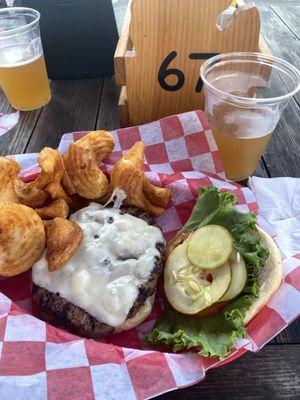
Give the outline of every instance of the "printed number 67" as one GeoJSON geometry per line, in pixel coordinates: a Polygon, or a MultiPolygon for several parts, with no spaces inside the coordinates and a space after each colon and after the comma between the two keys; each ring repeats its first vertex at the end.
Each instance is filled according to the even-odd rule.
{"type": "MultiPolygon", "coordinates": [[[[174,68],[168,68],[168,64],[175,59],[177,55],[177,51],[172,51],[164,60],[161,65],[159,69],[158,76],[158,82],[162,88],[168,91],[176,91],[182,88],[185,82],[185,78],[184,74],[181,70],[174,68]],[[166,78],[171,75],[176,76],[177,80],[176,84],[171,85],[166,82],[166,78]]],[[[190,53],[189,58],[194,60],[205,60],[220,53],[190,53]]],[[[197,93],[201,92],[203,84],[201,77],[199,77],[195,89],[197,93]]]]}

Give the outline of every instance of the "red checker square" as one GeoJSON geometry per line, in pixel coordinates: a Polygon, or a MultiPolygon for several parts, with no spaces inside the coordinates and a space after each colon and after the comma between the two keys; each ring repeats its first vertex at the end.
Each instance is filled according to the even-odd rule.
{"type": "Polygon", "coordinates": [[[165,239],[168,241],[170,240],[177,234],[178,230],[172,230],[174,231],[166,232],[164,235],[165,239]]]}
{"type": "Polygon", "coordinates": [[[287,283],[291,285],[295,288],[300,291],[300,265],[299,267],[295,269],[286,276],[284,280],[287,283]]]}
{"type": "Polygon", "coordinates": [[[180,121],[178,117],[176,116],[172,116],[170,117],[164,118],[159,121],[165,141],[171,140],[184,136],[184,132],[180,121]]]}
{"type": "Polygon", "coordinates": [[[157,164],[166,163],[169,161],[165,145],[164,143],[158,143],[158,144],[147,146],[145,150],[145,156],[148,163],[149,164],[157,164]]]}
{"type": "Polygon", "coordinates": [[[6,325],[7,320],[7,316],[3,316],[5,317],[0,318],[0,342],[4,340],[6,325]]]}
{"type": "Polygon", "coordinates": [[[120,144],[121,149],[123,150],[127,150],[131,148],[136,142],[141,140],[140,133],[138,127],[128,127],[130,128],[126,128],[118,130],[117,132],[120,144]]]}
{"type": "Polygon", "coordinates": [[[175,206],[176,209],[180,220],[182,224],[183,225],[184,225],[190,216],[192,211],[195,204],[195,200],[191,200],[186,202],[180,204],[180,205],[175,206]]]}
{"type": "Polygon", "coordinates": [[[138,399],[149,398],[163,392],[176,388],[176,384],[174,378],[167,362],[163,354],[158,352],[154,352],[133,359],[127,362],[126,363],[129,374],[131,378],[132,384],[138,399]]]}
{"type": "Polygon", "coordinates": [[[300,253],[297,254],[293,256],[294,257],[300,260],[300,253]]]}
{"type": "Polygon", "coordinates": [[[276,311],[266,306],[265,306],[247,326],[247,331],[250,336],[258,346],[260,346],[266,343],[274,336],[274,332],[278,332],[282,330],[286,326],[285,322],[276,311]]]}
{"type": "Polygon", "coordinates": [[[201,122],[203,129],[206,130],[210,129],[210,127],[207,119],[204,112],[201,110],[197,110],[196,112],[201,122]]]}
{"type": "Polygon", "coordinates": [[[109,157],[104,160],[104,163],[109,165],[113,165],[119,161],[122,157],[122,151],[114,151],[109,157]]]}
{"type": "Polygon", "coordinates": [[[222,163],[221,158],[218,151],[214,151],[210,154],[212,154],[212,156],[215,168],[216,173],[219,173],[224,171],[224,168],[222,163]]]}
{"type": "Polygon", "coordinates": [[[187,179],[188,184],[191,191],[195,198],[199,197],[198,196],[198,191],[200,187],[203,187],[210,186],[212,183],[209,177],[204,176],[204,177],[197,179],[187,179]]]}
{"type": "Polygon", "coordinates": [[[162,174],[158,175],[160,176],[161,183],[163,187],[166,187],[172,183],[178,181],[176,180],[181,180],[183,177],[184,176],[180,173],[179,172],[172,174],[168,175],[162,174]]]}
{"type": "Polygon", "coordinates": [[[19,301],[27,298],[31,296],[31,287],[30,270],[19,275],[10,278],[6,278],[0,281],[0,292],[1,292],[8,297],[13,301],[19,301]]]}
{"type": "Polygon", "coordinates": [[[47,371],[47,388],[48,400],[58,400],[62,399],[67,400],[93,400],[94,398],[93,386],[89,367],[80,367],[76,368],[70,368],[47,371]]]}
{"type": "Polygon", "coordinates": [[[194,169],[193,168],[191,161],[192,160],[186,159],[182,160],[176,161],[170,163],[172,167],[174,172],[190,171],[194,169]]]}
{"type": "Polygon", "coordinates": [[[71,342],[75,340],[78,340],[79,337],[66,331],[62,329],[57,328],[47,323],[46,326],[46,340],[47,342],[56,343],[64,343],[71,342]]]}
{"type": "Polygon", "coordinates": [[[96,365],[100,364],[111,363],[120,364],[124,362],[124,356],[123,352],[121,348],[115,345],[102,343],[87,339],[85,342],[85,346],[87,357],[88,357],[89,365],[96,365]]]}
{"type": "Polygon", "coordinates": [[[208,143],[205,135],[203,134],[195,133],[197,134],[193,134],[186,136],[185,135],[185,140],[188,153],[190,157],[196,156],[200,154],[209,153],[210,151],[208,143]]]}
{"type": "Polygon", "coordinates": [[[17,341],[9,342],[3,341],[2,355],[0,361],[0,375],[30,375],[34,374],[39,373],[45,370],[45,342],[31,342],[17,341]]]}
{"type": "Polygon", "coordinates": [[[110,343],[116,346],[123,347],[133,348],[136,349],[140,349],[142,348],[140,340],[137,332],[136,329],[130,329],[130,330],[113,335],[110,338],[110,343]]]}
{"type": "Polygon", "coordinates": [[[257,212],[258,210],[258,204],[255,202],[251,202],[253,203],[248,203],[249,210],[253,212],[257,212]]]}
{"type": "Polygon", "coordinates": [[[87,131],[83,131],[85,132],[75,132],[73,133],[73,137],[74,141],[76,141],[83,137],[84,136],[89,132],[87,131]]]}

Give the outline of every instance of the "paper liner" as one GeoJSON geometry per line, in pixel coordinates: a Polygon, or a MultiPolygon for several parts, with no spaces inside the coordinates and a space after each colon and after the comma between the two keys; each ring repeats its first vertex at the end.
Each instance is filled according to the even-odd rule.
{"type": "MultiPolygon", "coordinates": [[[[31,315],[31,271],[15,277],[0,280],[0,374],[0,398],[11,399],[60,399],[70,400],[83,399],[146,399],[165,392],[191,385],[205,378],[206,371],[232,361],[248,350],[257,351],[295,319],[299,315],[300,293],[300,249],[298,254],[283,261],[284,279],[282,285],[266,305],[247,327],[248,337],[237,342],[235,350],[223,361],[213,358],[204,358],[195,353],[176,354],[154,351],[141,342],[141,335],[151,330],[156,318],[162,311],[161,300],[157,298],[150,316],[145,322],[130,331],[108,337],[100,342],[81,338],[47,324],[31,315]]],[[[200,110],[162,119],[143,126],[121,129],[113,132],[116,144],[114,151],[103,167],[107,170],[138,140],[143,140],[146,146],[145,168],[148,176],[154,183],[170,188],[173,194],[171,203],[165,213],[156,219],[168,241],[186,221],[194,205],[198,188],[212,184],[236,195],[239,203],[237,208],[243,211],[259,211],[255,197],[249,189],[225,180],[222,166],[215,142],[204,115],[200,110]]],[[[23,179],[29,180],[37,175],[36,155],[14,155],[23,168],[23,179]]],[[[69,144],[81,137],[84,133],[77,132],[63,135],[59,149],[64,154],[69,144]]],[[[259,223],[268,231],[269,223],[259,216],[259,223]]],[[[272,229],[269,233],[274,236],[272,229]]]]}

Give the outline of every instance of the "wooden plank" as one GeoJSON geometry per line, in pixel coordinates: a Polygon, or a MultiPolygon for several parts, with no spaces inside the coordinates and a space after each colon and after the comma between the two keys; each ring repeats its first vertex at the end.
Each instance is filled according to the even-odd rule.
{"type": "Polygon", "coordinates": [[[114,76],[110,77],[104,78],[104,81],[102,93],[96,127],[97,129],[112,130],[119,128],[120,124],[119,125],[118,106],[118,97],[121,89],[116,87],[114,76]]]}
{"type": "Polygon", "coordinates": [[[292,99],[284,111],[282,116],[275,130],[264,155],[264,159],[267,167],[270,172],[272,177],[281,176],[285,176],[300,177],[300,138],[299,133],[300,117],[300,109],[296,101],[292,99]]]}
{"type": "Polygon", "coordinates": [[[119,98],[118,106],[118,110],[120,125],[123,128],[129,126],[128,104],[127,101],[127,91],[126,86],[122,86],[121,92],[119,98]]]}
{"type": "Polygon", "coordinates": [[[118,86],[126,85],[125,57],[126,51],[132,49],[132,42],[130,36],[129,30],[131,18],[131,0],[129,0],[126,12],[120,37],[115,51],[114,58],[115,79],[118,86]]]}
{"type": "Polygon", "coordinates": [[[63,134],[68,132],[84,130],[94,130],[96,123],[97,115],[103,84],[103,78],[97,78],[95,79],[89,79],[53,81],[52,88],[52,100],[42,111],[32,135],[30,142],[26,149],[26,152],[39,152],[44,146],[57,147],[63,134]]]}
{"type": "Polygon", "coordinates": [[[274,6],[271,7],[272,9],[280,18],[292,33],[300,40],[300,27],[299,20],[300,10],[300,6],[298,2],[298,5],[288,6],[287,6],[285,2],[284,5],[274,6]]]}
{"type": "Polygon", "coordinates": [[[283,331],[272,340],[271,343],[276,344],[300,344],[300,319],[297,319],[283,331]]]}
{"type": "MultiPolygon", "coordinates": [[[[41,109],[30,112],[21,112],[19,121],[17,125],[6,134],[0,137],[0,155],[6,155],[22,153],[24,152],[30,138],[33,129],[36,123],[41,112],[41,109]]],[[[11,107],[6,99],[4,93],[0,90],[0,112],[5,113],[14,112],[13,108],[11,107]]]]}
{"type": "Polygon", "coordinates": [[[249,352],[237,360],[220,368],[209,370],[205,380],[193,386],[181,390],[175,391],[156,397],[157,400],[177,400],[181,399],[198,400],[202,399],[209,400],[264,400],[269,399],[276,400],[289,399],[294,400],[300,398],[300,345],[275,345],[271,346],[267,346],[256,354],[249,352]]]}
{"type": "MultiPolygon", "coordinates": [[[[270,48],[273,55],[281,58],[289,62],[294,65],[299,67],[300,63],[299,41],[296,37],[279,17],[270,7],[260,6],[259,10],[261,17],[261,32],[268,45],[270,48]]],[[[295,96],[300,105],[300,92],[295,96]]]]}
{"type": "Polygon", "coordinates": [[[216,18],[230,3],[226,0],[192,0],[188,2],[181,0],[151,0],[133,0],[131,9],[132,13],[130,28],[130,35],[137,56],[125,57],[126,71],[126,82],[128,98],[129,116],[129,124],[134,125],[151,121],[165,116],[195,109],[201,107],[203,96],[199,82],[199,69],[205,58],[214,53],[236,51],[257,51],[259,36],[259,18],[257,9],[253,7],[242,11],[237,15],[233,24],[227,29],[221,32],[216,26],[216,18]],[[178,75],[171,73],[174,68],[181,71],[178,75]]]}

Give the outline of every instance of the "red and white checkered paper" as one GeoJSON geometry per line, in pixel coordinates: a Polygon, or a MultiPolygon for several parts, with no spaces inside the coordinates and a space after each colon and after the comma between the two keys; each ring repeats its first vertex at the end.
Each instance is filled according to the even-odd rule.
{"type": "MultiPolygon", "coordinates": [[[[30,299],[31,283],[30,272],[12,278],[0,280],[0,382],[0,397],[7,400],[48,399],[80,400],[85,399],[146,399],[165,392],[191,385],[204,379],[207,370],[231,361],[248,350],[257,351],[296,318],[300,308],[300,248],[299,254],[284,261],[284,280],[279,290],[247,327],[248,337],[238,342],[236,348],[223,363],[214,358],[204,358],[195,353],[175,354],[156,351],[144,345],[141,340],[142,334],[151,330],[156,318],[162,311],[161,300],[157,298],[151,315],[144,323],[128,332],[110,336],[101,342],[82,338],[56,328],[32,316],[30,299]]],[[[146,125],[113,131],[116,145],[114,151],[104,165],[107,170],[139,139],[146,144],[146,164],[147,176],[155,183],[171,189],[173,196],[168,209],[157,220],[163,230],[166,239],[170,239],[188,218],[194,205],[198,187],[212,185],[238,195],[239,209],[257,211],[257,203],[251,190],[226,181],[215,142],[204,115],[200,110],[162,119],[146,125]]],[[[30,180],[37,174],[36,155],[16,155],[15,158],[23,165],[23,179],[30,180]]],[[[63,135],[59,148],[63,154],[70,143],[82,136],[82,132],[63,135]]]]}

